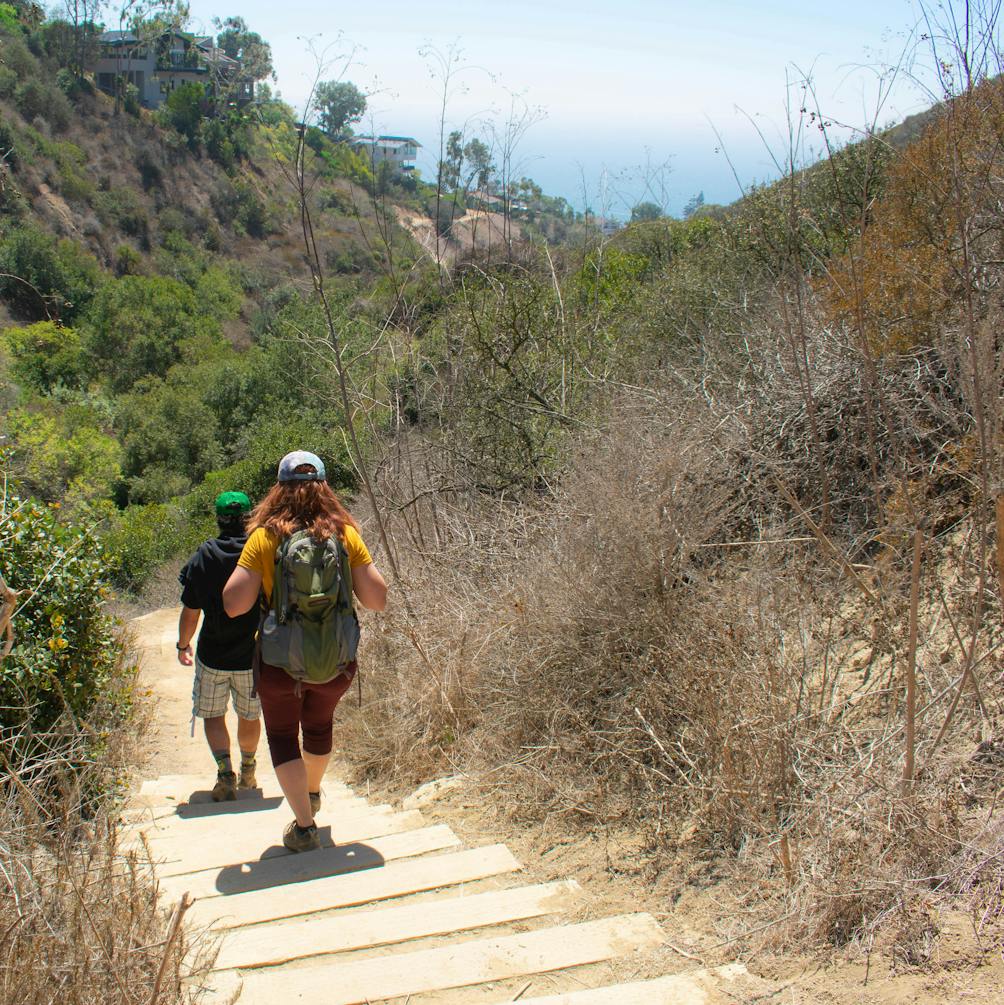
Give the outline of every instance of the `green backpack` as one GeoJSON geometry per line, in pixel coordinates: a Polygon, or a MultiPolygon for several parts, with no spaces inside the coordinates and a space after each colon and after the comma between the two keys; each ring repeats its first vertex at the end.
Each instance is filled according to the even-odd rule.
{"type": "Polygon", "coordinates": [[[352,602],[352,579],[349,558],[339,535],[334,535],[322,544],[315,541],[308,531],[298,531],[283,541],[277,550],[271,607],[260,629],[261,661],[285,669],[294,679],[322,683],[332,680],[355,658],[359,640],[359,626],[352,602]]]}

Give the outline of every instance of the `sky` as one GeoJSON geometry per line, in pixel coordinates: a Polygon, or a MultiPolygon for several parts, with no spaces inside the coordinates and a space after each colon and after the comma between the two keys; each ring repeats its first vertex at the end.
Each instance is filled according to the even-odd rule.
{"type": "MultiPolygon", "coordinates": [[[[811,73],[816,101],[830,121],[856,129],[875,121],[884,126],[930,105],[931,97],[911,79],[911,61],[892,78],[882,68],[898,65],[917,39],[918,0],[843,0],[836,2],[772,0],[509,0],[504,4],[474,0],[381,0],[377,3],[342,3],[191,0],[192,28],[212,32],[212,19],[238,13],[272,45],[278,90],[301,114],[323,54],[322,79],[349,79],[370,95],[367,117],[355,130],[415,136],[423,146],[418,163],[425,178],[435,177],[444,91],[440,62],[455,53],[446,103],[446,130],[463,129],[467,135],[504,136],[508,121],[523,121],[513,153],[513,173],[533,178],[547,194],[563,196],[577,208],[624,220],[635,203],[648,199],[674,215],[699,191],[707,202],[730,203],[751,183],[772,179],[789,148],[786,108],[808,107],[798,82],[811,73]]],[[[820,148],[819,130],[809,123],[800,131],[803,156],[812,157],[820,148]]]]}

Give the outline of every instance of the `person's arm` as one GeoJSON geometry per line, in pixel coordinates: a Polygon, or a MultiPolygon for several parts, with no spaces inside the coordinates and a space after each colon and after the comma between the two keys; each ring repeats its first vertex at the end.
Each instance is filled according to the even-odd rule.
{"type": "Polygon", "coordinates": [[[352,567],[353,590],[360,603],[366,608],[377,611],[385,610],[387,594],[387,584],[375,565],[370,563],[352,567]]]}
{"type": "Polygon", "coordinates": [[[178,660],[182,665],[189,666],[193,665],[193,657],[191,641],[196,631],[201,613],[199,609],[183,606],[179,620],[178,632],[177,653],[178,660]]]}
{"type": "Polygon", "coordinates": [[[235,569],[224,588],[222,596],[224,608],[228,616],[232,618],[237,617],[251,610],[258,598],[262,583],[262,577],[260,573],[238,565],[235,569]]]}

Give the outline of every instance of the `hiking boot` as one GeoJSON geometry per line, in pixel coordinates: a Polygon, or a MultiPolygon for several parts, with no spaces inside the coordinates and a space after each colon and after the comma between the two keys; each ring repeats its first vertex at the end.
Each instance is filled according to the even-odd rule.
{"type": "Polygon", "coordinates": [[[320,792],[308,792],[311,811],[315,818],[320,809],[321,803],[321,796],[320,792]]]}
{"type": "Polygon", "coordinates": [[[212,791],[212,799],[217,802],[236,800],[237,796],[237,783],[236,774],[232,771],[218,773],[217,781],[212,791]]]}
{"type": "Polygon", "coordinates": [[[239,777],[238,786],[239,789],[257,789],[256,772],[256,767],[254,763],[249,764],[242,764],[239,777]]]}
{"type": "Polygon", "coordinates": [[[316,825],[312,824],[306,828],[301,828],[294,819],[285,829],[283,837],[283,843],[286,848],[294,852],[303,852],[320,848],[320,838],[316,825]]]}

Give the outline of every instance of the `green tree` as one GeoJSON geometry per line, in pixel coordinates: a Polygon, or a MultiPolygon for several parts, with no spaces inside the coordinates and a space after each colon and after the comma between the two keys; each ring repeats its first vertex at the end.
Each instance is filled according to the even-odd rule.
{"type": "Polygon", "coordinates": [[[7,435],[11,445],[10,466],[15,477],[23,488],[39,499],[71,504],[109,499],[121,473],[120,465],[121,447],[116,439],[98,427],[98,418],[85,405],[72,405],[55,413],[30,412],[23,409],[14,410],[7,416],[7,435]]]}
{"type": "Polygon", "coordinates": [[[312,109],[317,114],[321,129],[334,139],[343,139],[352,134],[351,126],[361,120],[366,108],[366,97],[355,85],[347,81],[327,81],[317,84],[312,109]]]}
{"type": "Polygon", "coordinates": [[[705,199],[703,190],[692,197],[688,201],[683,210],[683,218],[688,219],[692,216],[705,205],[705,199]]]}
{"type": "Polygon", "coordinates": [[[129,486],[129,502],[134,503],[163,502],[186,492],[210,471],[221,466],[226,458],[213,411],[201,400],[200,388],[189,384],[184,373],[179,367],[167,382],[155,377],[140,380],[122,403],[116,423],[123,441],[123,471],[129,486]]]}
{"type": "Polygon", "coordinates": [[[50,392],[58,386],[75,387],[80,385],[84,371],[84,356],[80,337],[74,329],[61,327],[50,320],[19,328],[9,328],[0,336],[12,359],[11,374],[22,385],[42,393],[50,392]]]}
{"type": "Polygon", "coordinates": [[[446,147],[446,157],[439,163],[439,183],[442,191],[453,191],[459,186],[464,156],[463,151],[462,134],[458,131],[452,131],[447,138],[446,147]]]}
{"type": "Polygon", "coordinates": [[[468,167],[467,177],[465,187],[470,190],[472,183],[476,189],[485,189],[496,170],[492,160],[490,148],[481,140],[474,138],[463,147],[463,159],[468,167]]]}
{"type": "Polygon", "coordinates": [[[217,44],[227,56],[241,62],[240,80],[256,83],[274,76],[274,71],[270,44],[257,33],[251,31],[242,16],[232,16],[221,20],[216,18],[213,23],[218,30],[217,44]]]}
{"type": "Polygon", "coordinates": [[[170,367],[180,359],[183,344],[201,341],[218,342],[220,337],[218,321],[206,313],[191,290],[179,281],[162,277],[124,276],[107,283],[93,300],[85,321],[85,346],[100,368],[100,374],[117,393],[126,390],[146,375],[164,376],[170,367]]]}
{"type": "Polygon", "coordinates": [[[632,208],[630,219],[631,223],[657,220],[664,216],[664,214],[661,207],[655,203],[650,201],[644,201],[637,204],[632,208]]]}
{"type": "Polygon", "coordinates": [[[185,137],[190,148],[195,148],[199,141],[201,124],[207,108],[207,98],[204,85],[193,82],[186,82],[173,90],[165,101],[160,113],[163,122],[176,130],[185,137]]]}
{"type": "Polygon", "coordinates": [[[72,320],[84,310],[103,280],[102,271],[96,259],[70,240],[59,240],[31,226],[14,229],[0,244],[0,296],[6,300],[18,316],[32,320],[53,319],[72,320]]]}

